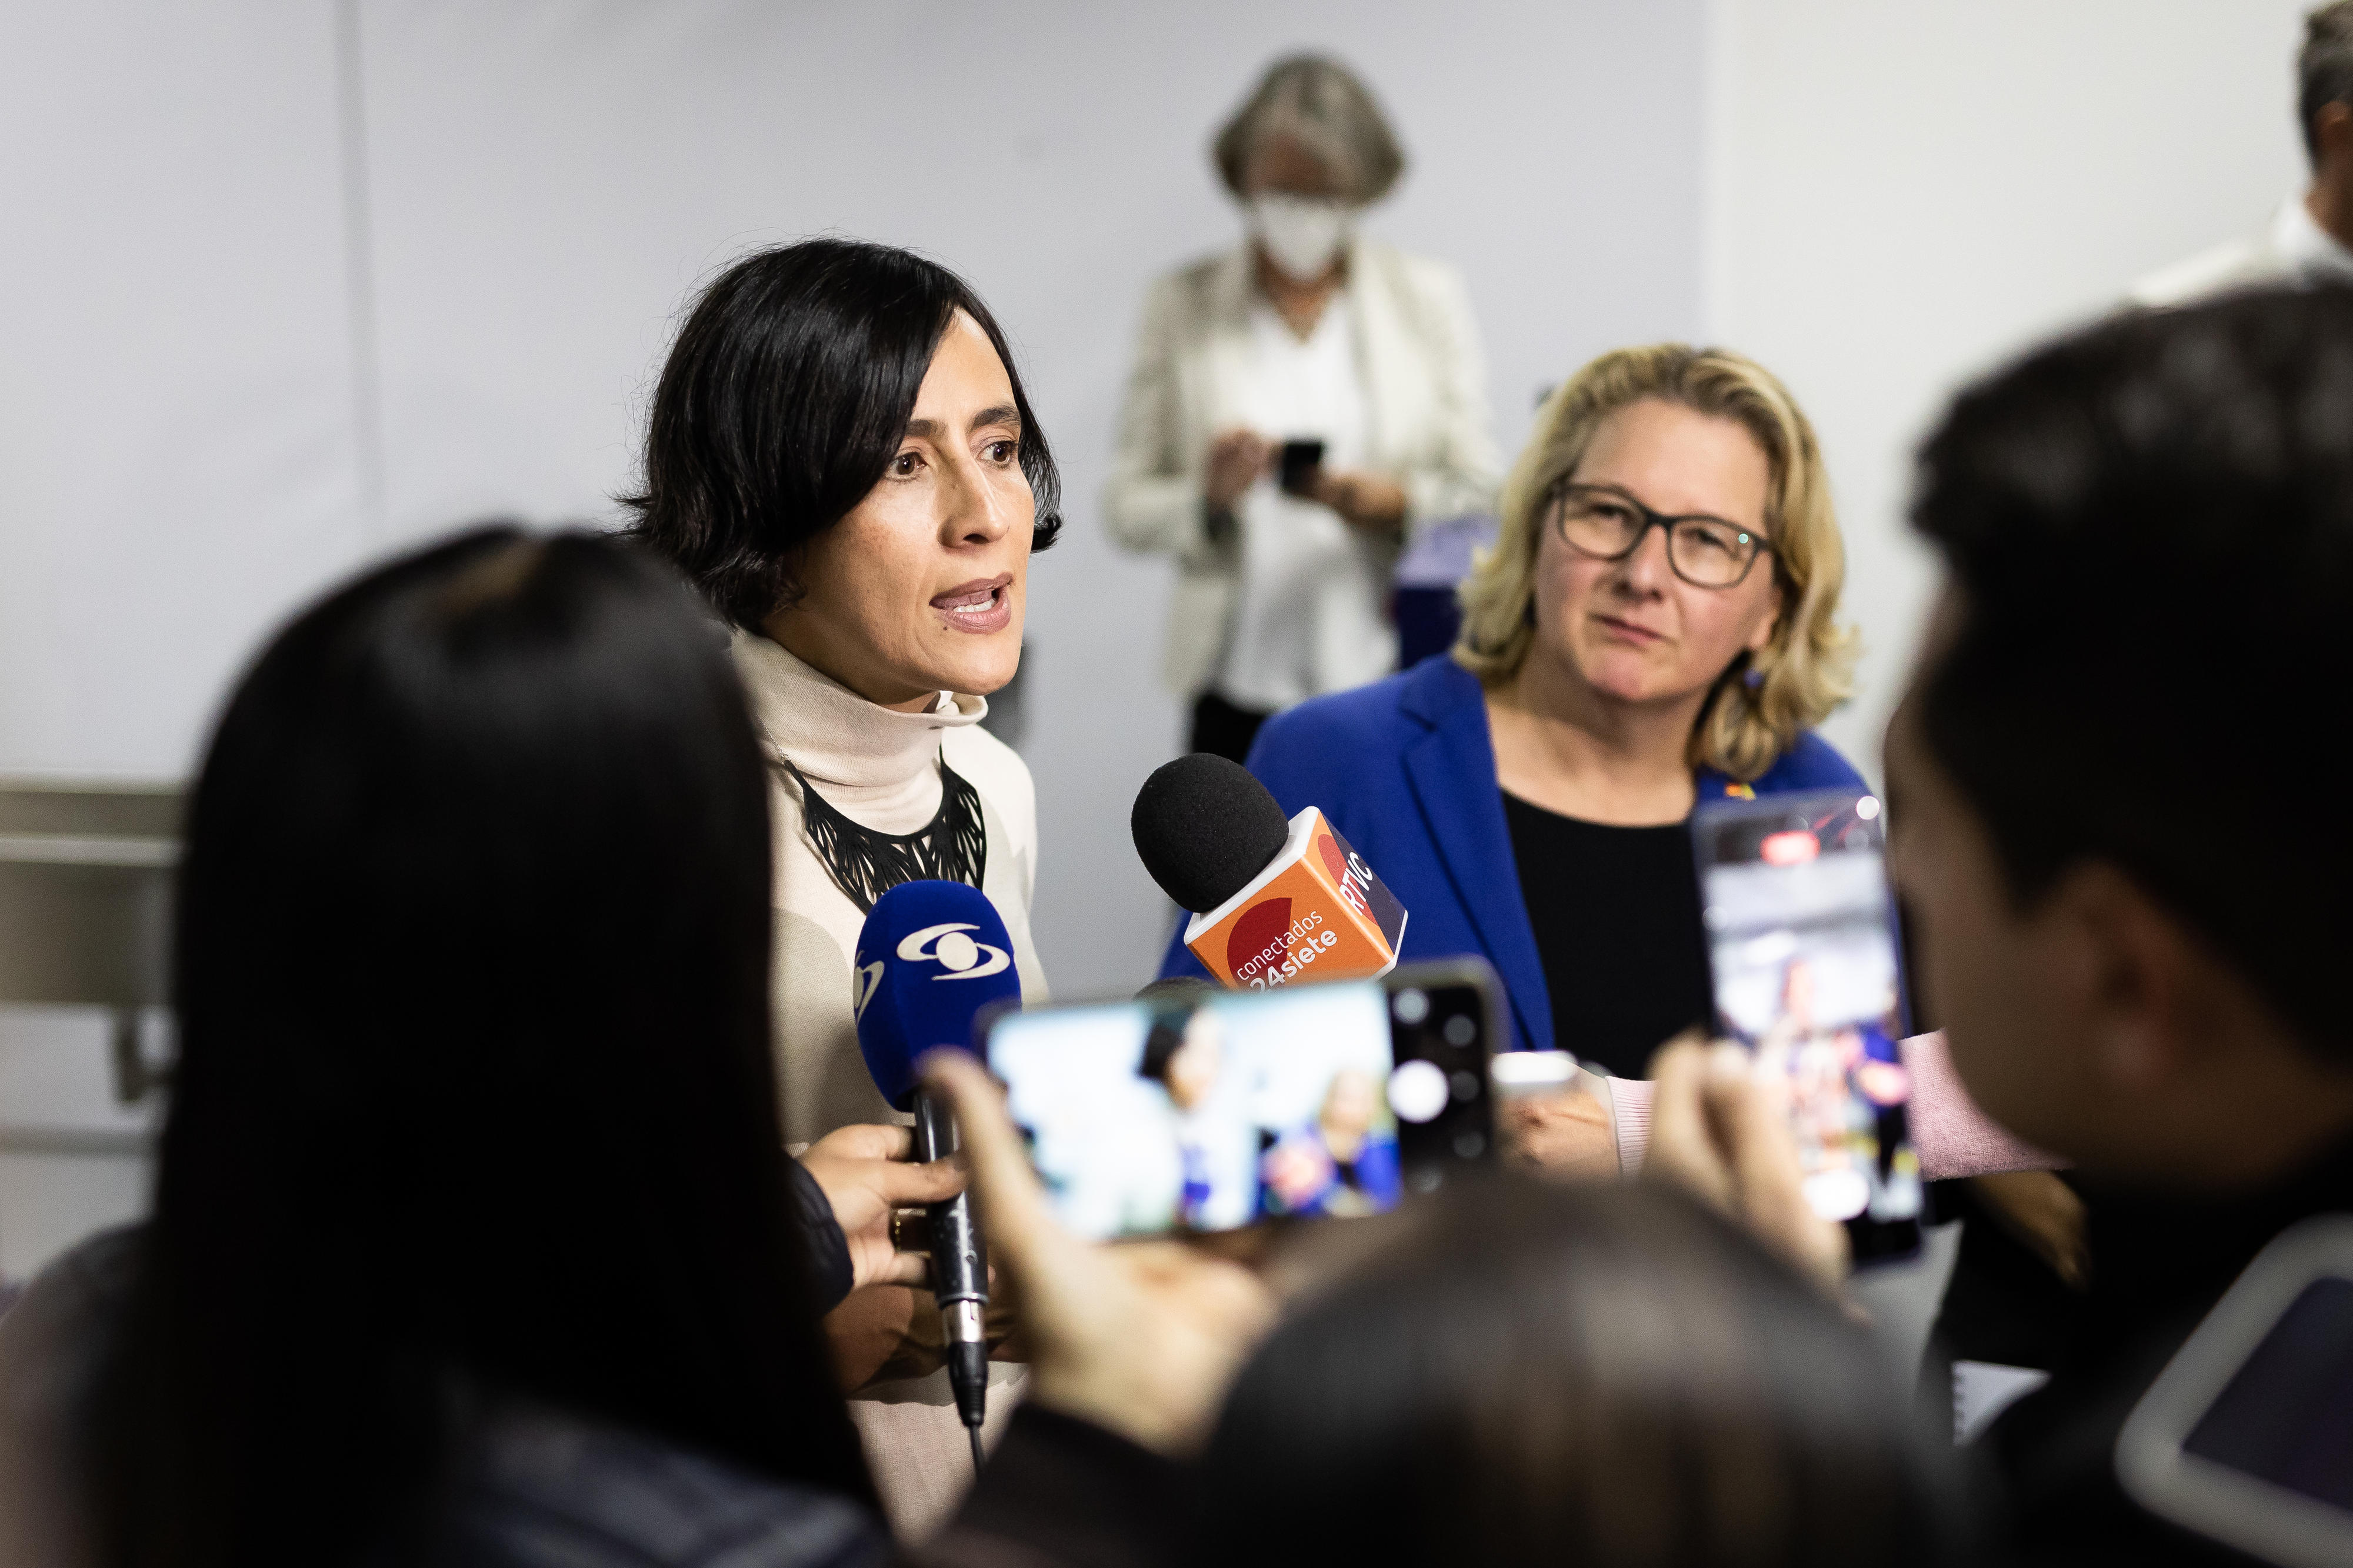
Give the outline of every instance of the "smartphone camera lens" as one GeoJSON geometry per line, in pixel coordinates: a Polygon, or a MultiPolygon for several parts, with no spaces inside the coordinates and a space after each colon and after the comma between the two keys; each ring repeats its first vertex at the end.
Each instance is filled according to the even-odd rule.
{"type": "Polygon", "coordinates": [[[1459,1047],[1469,1047],[1476,1037],[1477,1030],[1475,1022],[1468,1016],[1457,1016],[1448,1019],[1442,1026],[1442,1037],[1448,1044],[1459,1047]]]}
{"type": "Polygon", "coordinates": [[[1486,1143],[1483,1135],[1476,1131],[1466,1131],[1457,1136],[1452,1145],[1458,1156],[1466,1160],[1476,1159],[1485,1151],[1486,1143]]]}
{"type": "Polygon", "coordinates": [[[1434,1120],[1448,1105],[1450,1087],[1446,1074],[1432,1062],[1417,1058],[1399,1063],[1391,1075],[1387,1090],[1391,1110],[1404,1121],[1419,1124],[1434,1120]]]}
{"type": "Polygon", "coordinates": [[[1407,988],[1396,993],[1391,1002],[1393,1013],[1398,1021],[1409,1025],[1419,1025],[1429,1016],[1430,1005],[1426,994],[1418,989],[1407,988]]]}
{"type": "Polygon", "coordinates": [[[1450,1080],[1454,1100],[1458,1101],[1466,1101],[1477,1099],[1481,1093],[1482,1086],[1478,1075],[1467,1070],[1457,1070],[1451,1075],[1450,1080]]]}

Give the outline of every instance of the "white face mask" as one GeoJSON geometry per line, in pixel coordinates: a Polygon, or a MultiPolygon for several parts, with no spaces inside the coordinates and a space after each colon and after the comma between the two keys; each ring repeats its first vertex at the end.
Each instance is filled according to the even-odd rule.
{"type": "Polygon", "coordinates": [[[1340,201],[1267,193],[1252,198],[1249,205],[1250,228],[1275,266],[1292,280],[1304,284],[1319,279],[1339,256],[1350,235],[1353,209],[1340,201]]]}

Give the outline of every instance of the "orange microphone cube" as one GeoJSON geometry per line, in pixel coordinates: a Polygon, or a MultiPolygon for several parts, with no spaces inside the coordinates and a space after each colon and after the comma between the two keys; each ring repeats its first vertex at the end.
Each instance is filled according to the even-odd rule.
{"type": "Polygon", "coordinates": [[[1192,917],[1183,936],[1187,947],[1219,983],[1232,989],[1262,989],[1305,981],[1374,977],[1393,968],[1408,914],[1402,905],[1314,806],[1291,817],[1285,847],[1257,877],[1219,908],[1192,917]]]}

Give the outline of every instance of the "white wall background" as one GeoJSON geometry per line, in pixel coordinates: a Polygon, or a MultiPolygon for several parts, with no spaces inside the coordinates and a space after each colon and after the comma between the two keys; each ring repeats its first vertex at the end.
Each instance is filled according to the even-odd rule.
{"type": "Polygon", "coordinates": [[[143,777],[180,773],[228,671],[280,608],[348,565],[360,547],[332,9],[292,3],[178,6],[144,0],[16,1],[0,7],[0,771],[143,777]]]}
{"type": "Polygon", "coordinates": [[[1700,119],[1658,111],[1662,85],[1687,96],[1703,58],[1704,0],[1454,5],[1438,28],[1422,8],[1284,0],[1161,6],[689,3],[231,5],[187,16],[151,0],[34,8],[0,36],[11,218],[0,258],[0,772],[172,775],[189,765],[211,703],[256,640],[293,602],[368,554],[490,511],[596,519],[630,479],[643,404],[681,304],[698,282],[747,247],[830,229],[924,248],[968,274],[1008,327],[1065,472],[1070,528],[1032,577],[1029,754],[1046,826],[1035,928],[1062,992],[1133,989],[1155,962],[1166,905],[1135,862],[1124,826],[1134,786],[1179,741],[1179,715],[1155,683],[1166,566],[1117,554],[1102,540],[1097,500],[1140,292],[1153,273],[1240,237],[1205,156],[1210,133],[1269,58],[1298,46],[1338,50],[1377,84],[1407,139],[1414,166],[1371,229],[1463,267],[1489,340],[1500,436],[1516,443],[1536,387],[1611,342],[1695,331],[1700,313],[1700,119]]]}
{"type": "Polygon", "coordinates": [[[1710,18],[1706,331],[1781,374],[1816,424],[1831,468],[1849,552],[1848,609],[1865,643],[1857,698],[1825,731],[1875,778],[1883,721],[1899,693],[1935,568],[1904,523],[1913,449],[1956,387],[2049,331],[2113,308],[2130,281],[2163,264],[2259,226],[2306,173],[2295,125],[2293,58],[2309,0],[1976,0],[1965,5],[1890,5],[1882,0],[1715,0],[1710,18]]]}
{"type": "Polygon", "coordinates": [[[1125,843],[1134,784],[1175,745],[1180,717],[1153,681],[1166,573],[1104,544],[1095,505],[1139,292],[1152,273],[1236,236],[1203,153],[1209,132],[1264,60],[1290,47],[1332,47],[1359,64],[1395,111],[1415,167],[1372,227],[1465,268],[1489,342],[1500,437],[1518,440],[1534,391],[1609,343],[1705,331],[1783,373],[1820,424],[1848,524],[1852,607],[1867,640],[1861,693],[1831,733],[1870,767],[1930,577],[1901,522],[1910,447],[1954,383],[2050,326],[2103,309],[2135,274],[2257,222],[2301,174],[2288,102],[2298,0],[1985,0],[1966,8],[1819,0],[1457,5],[1436,27],[1424,8],[1303,0],[1146,6],[752,4],[749,0],[477,5],[390,0],[176,7],[139,0],[0,8],[0,773],[169,777],[187,768],[214,701],[259,637],[300,599],[370,555],[486,511],[599,518],[629,479],[643,400],[683,299],[745,247],[831,228],[921,247],[967,271],[1007,321],[1067,471],[1070,529],[1035,576],[1029,752],[1047,826],[1037,924],[1050,969],[1066,993],[1130,987],[1150,964],[1163,908],[1125,843]]]}
{"type": "MultiPolygon", "coordinates": [[[[1132,987],[1153,962],[1164,908],[1128,849],[1124,815],[1135,784],[1176,742],[1179,716],[1153,683],[1166,571],[1103,543],[1096,505],[1138,294],[1152,273],[1236,237],[1203,155],[1209,132],[1264,60],[1292,47],[1331,47],[1357,63],[1394,110],[1416,163],[1373,229],[1463,267],[1488,339],[1500,437],[1516,445],[1535,391],[1612,343],[1699,332],[1752,353],[1788,378],[1820,426],[1842,506],[1865,655],[1860,695],[1830,732],[1870,769],[1931,577],[1901,522],[1911,447],[1953,385],[2051,327],[2105,309],[2139,272],[2254,225],[2301,176],[2288,82],[2301,0],[2005,0],[1927,7],[1864,0],[1465,0],[1445,9],[1303,0],[1152,6],[578,0],[488,6],[422,0],[248,0],[192,8],[150,0],[0,1],[0,774],[180,776],[234,670],[288,609],[369,557],[482,512],[599,518],[629,479],[642,403],[683,299],[744,247],[830,228],[924,247],[970,274],[1006,321],[1067,472],[1070,530],[1033,578],[1030,737],[1046,836],[1036,929],[1066,994],[1132,987]]],[[[88,1158],[0,1171],[0,1268],[21,1276],[82,1231],[139,1206],[138,1163],[88,1158]]],[[[9,1018],[2,1097],[103,1102],[103,1058],[49,1016],[9,1018]],[[26,1054],[90,1081],[63,1096],[25,1089],[26,1054]]]]}

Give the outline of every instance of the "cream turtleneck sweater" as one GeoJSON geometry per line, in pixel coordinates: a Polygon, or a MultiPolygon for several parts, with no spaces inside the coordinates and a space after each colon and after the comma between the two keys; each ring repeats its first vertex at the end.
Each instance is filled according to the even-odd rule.
{"type": "MultiPolygon", "coordinates": [[[[892,835],[917,832],[932,823],[944,794],[937,765],[942,758],[979,795],[987,847],[982,887],[1008,925],[1026,1004],[1044,1000],[1044,984],[1029,928],[1037,845],[1034,788],[1026,766],[1008,746],[977,726],[988,709],[982,697],[942,692],[932,710],[911,714],[882,708],[822,674],[769,638],[737,629],[730,648],[770,763],[774,931],[772,1038],[786,1138],[797,1149],[845,1124],[900,1121],[873,1084],[858,1047],[853,1005],[855,949],[865,914],[837,885],[807,836],[799,786],[782,763],[786,759],[829,805],[859,825],[892,835]]],[[[892,1525],[902,1541],[920,1541],[944,1524],[969,1485],[972,1465],[944,1369],[924,1377],[869,1384],[849,1405],[892,1525]]],[[[1000,1434],[1026,1382],[1026,1366],[991,1363],[988,1438],[1000,1434]]],[[[929,1305],[870,1303],[881,1319],[929,1305]]],[[[860,1314],[864,1290],[839,1311],[860,1314]]],[[[869,1291],[906,1296],[900,1287],[870,1287],[869,1291]]]]}
{"type": "Polygon", "coordinates": [[[920,831],[933,820],[944,796],[938,764],[942,757],[980,796],[987,846],[983,888],[1008,927],[1026,1004],[1042,1000],[1045,986],[1029,925],[1036,864],[1035,789],[1026,767],[1010,749],[978,726],[988,707],[982,697],[943,692],[930,712],[905,713],[876,705],[813,668],[769,638],[737,629],[731,648],[770,761],[775,921],[773,1037],[786,1138],[798,1147],[846,1124],[894,1120],[866,1069],[855,1036],[853,953],[865,914],[835,883],[807,835],[799,787],[779,760],[787,759],[827,802],[860,826],[893,835],[920,831]]]}

